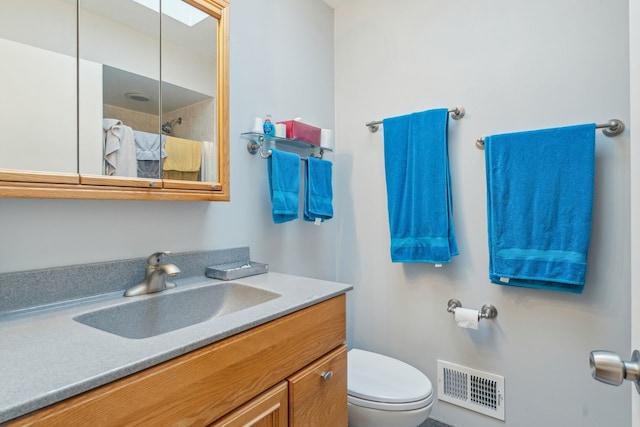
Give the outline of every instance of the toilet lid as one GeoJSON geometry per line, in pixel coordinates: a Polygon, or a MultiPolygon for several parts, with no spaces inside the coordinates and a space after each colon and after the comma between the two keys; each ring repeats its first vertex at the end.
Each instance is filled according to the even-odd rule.
{"type": "Polygon", "coordinates": [[[357,349],[351,349],[348,353],[348,394],[357,398],[371,401],[387,403],[405,403],[425,400],[433,394],[432,385],[429,379],[421,372],[413,366],[393,358],[375,353],[357,349]]]}

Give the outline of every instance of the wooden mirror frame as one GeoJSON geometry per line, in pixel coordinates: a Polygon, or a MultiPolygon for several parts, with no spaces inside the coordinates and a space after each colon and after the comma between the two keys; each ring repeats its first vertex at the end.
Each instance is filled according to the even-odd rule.
{"type": "Polygon", "coordinates": [[[125,200],[217,201],[230,201],[229,141],[229,0],[182,0],[205,12],[218,20],[217,46],[217,127],[219,182],[215,183],[155,179],[144,179],[76,174],[0,169],[0,198],[90,199],[125,200]]]}

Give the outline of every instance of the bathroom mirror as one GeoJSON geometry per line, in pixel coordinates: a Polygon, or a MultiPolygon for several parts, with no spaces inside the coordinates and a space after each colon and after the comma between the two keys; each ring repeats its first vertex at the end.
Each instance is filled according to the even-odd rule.
{"type": "Polygon", "coordinates": [[[44,0],[25,1],[17,0],[3,0],[0,15],[0,51],[2,58],[0,85],[0,113],[3,118],[3,125],[0,131],[0,168],[77,174],[77,125],[76,32],[77,10],[75,1],[71,2],[44,0]]]}
{"type": "MultiPolygon", "coordinates": [[[[0,159],[0,197],[71,198],[170,200],[229,200],[228,139],[228,0],[71,0],[3,0],[3,13],[0,19],[0,52],[16,44],[38,50],[38,55],[56,57],[56,66],[38,67],[28,84],[4,83],[7,87],[23,87],[29,98],[19,104],[20,90],[0,101],[2,111],[12,111],[7,116],[22,124],[12,128],[9,138],[0,139],[0,149],[11,154],[0,159]],[[39,34],[40,42],[28,39],[39,34]],[[61,35],[59,27],[65,29],[67,34],[61,35]]],[[[12,70],[12,78],[28,74],[30,57],[27,56],[21,69],[12,70]]]]}

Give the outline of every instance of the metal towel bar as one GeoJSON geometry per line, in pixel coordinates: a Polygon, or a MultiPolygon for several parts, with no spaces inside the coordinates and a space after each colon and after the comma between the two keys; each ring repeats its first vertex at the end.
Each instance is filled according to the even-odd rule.
{"type": "MultiPolygon", "coordinates": [[[[596,124],[596,129],[602,129],[605,136],[611,137],[616,136],[620,134],[624,131],[625,127],[624,123],[620,120],[616,119],[611,119],[608,123],[596,124]]],[[[478,149],[484,149],[484,141],[485,137],[479,137],[476,141],[476,145],[478,149]]]]}
{"type": "MultiPolygon", "coordinates": [[[[465,111],[464,107],[453,107],[448,109],[448,111],[452,116],[453,119],[458,120],[465,116],[465,111]]],[[[369,128],[370,132],[377,132],[379,126],[383,123],[382,119],[377,121],[371,121],[364,124],[369,128]]]]}

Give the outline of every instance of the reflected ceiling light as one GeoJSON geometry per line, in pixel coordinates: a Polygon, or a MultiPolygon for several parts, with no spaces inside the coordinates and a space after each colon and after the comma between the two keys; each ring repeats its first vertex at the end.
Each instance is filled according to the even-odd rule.
{"type": "MultiPolygon", "coordinates": [[[[190,27],[195,25],[208,17],[209,15],[186,3],[181,0],[162,0],[162,13],[190,27]]],[[[156,12],[159,12],[160,0],[132,0],[156,12]]]]}
{"type": "Polygon", "coordinates": [[[125,97],[136,101],[145,102],[149,101],[150,99],[149,97],[141,93],[135,92],[128,92],[130,93],[125,93],[125,97]]]}

